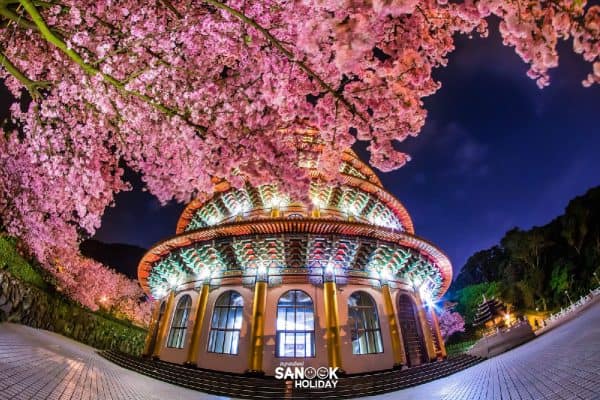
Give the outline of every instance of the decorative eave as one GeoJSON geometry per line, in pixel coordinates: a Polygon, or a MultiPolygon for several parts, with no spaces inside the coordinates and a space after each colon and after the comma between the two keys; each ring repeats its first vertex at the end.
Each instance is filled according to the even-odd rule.
{"type": "Polygon", "coordinates": [[[327,235],[332,234],[353,237],[366,237],[411,248],[429,258],[438,269],[442,278],[442,285],[437,295],[441,297],[448,289],[452,280],[452,266],[447,256],[431,243],[410,233],[385,228],[359,222],[329,220],[321,218],[293,219],[279,219],[249,220],[217,225],[179,234],[158,243],[149,250],[143,257],[138,266],[138,278],[144,290],[149,294],[148,278],[155,262],[165,257],[174,250],[194,244],[227,237],[239,237],[266,234],[273,235],[285,233],[293,234],[304,233],[327,235]]]}
{"type": "MultiPolygon", "coordinates": [[[[342,184],[355,188],[372,195],[378,199],[396,215],[406,233],[414,234],[414,227],[410,215],[402,203],[392,194],[383,188],[379,181],[379,185],[367,180],[350,175],[342,174],[342,184]]],[[[183,233],[198,210],[213,198],[206,201],[193,200],[188,204],[182,213],[178,221],[176,231],[177,235],[183,233]]],[[[231,189],[230,185],[226,181],[221,181],[215,187],[215,194],[225,192],[231,189]]]]}
{"type": "Polygon", "coordinates": [[[349,164],[355,168],[361,173],[366,176],[368,181],[380,187],[383,187],[383,184],[375,173],[368,165],[361,161],[353,151],[349,150],[342,153],[341,160],[349,164]]]}

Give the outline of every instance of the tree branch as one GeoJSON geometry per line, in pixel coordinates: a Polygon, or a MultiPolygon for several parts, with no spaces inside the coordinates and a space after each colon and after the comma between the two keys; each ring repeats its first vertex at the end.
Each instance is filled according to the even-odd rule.
{"type": "Polygon", "coordinates": [[[103,72],[91,64],[87,63],[77,52],[72,49],[49,28],[31,0],[18,0],[25,9],[37,27],[37,28],[44,39],[58,48],[82,68],[88,74],[92,76],[100,75],[106,83],[111,85],[124,94],[137,98],[150,105],[156,109],[170,116],[178,116],[201,132],[205,132],[205,128],[192,122],[181,112],[156,101],[148,95],[139,92],[126,89],[125,84],[112,76],[103,72]]]}
{"type": "Polygon", "coordinates": [[[26,76],[22,71],[9,60],[4,52],[0,51],[0,64],[12,75],[23,84],[23,85],[28,91],[33,99],[37,100],[41,98],[41,93],[38,91],[43,88],[48,88],[52,83],[48,81],[36,81],[32,80],[26,76]]]}
{"type": "Polygon", "coordinates": [[[183,16],[174,6],[171,2],[170,0],[158,0],[162,3],[174,14],[175,14],[177,18],[181,19],[183,16]]]}
{"type": "Polygon", "coordinates": [[[251,18],[237,10],[226,5],[217,0],[204,0],[205,2],[234,16],[258,30],[264,37],[290,61],[295,64],[303,71],[312,78],[316,80],[321,87],[330,93],[344,105],[353,115],[357,115],[360,119],[366,122],[366,118],[360,113],[358,111],[353,104],[348,101],[343,95],[335,90],[328,84],[324,80],[302,61],[298,60],[292,52],[283,46],[283,44],[268,31],[251,18]]]}

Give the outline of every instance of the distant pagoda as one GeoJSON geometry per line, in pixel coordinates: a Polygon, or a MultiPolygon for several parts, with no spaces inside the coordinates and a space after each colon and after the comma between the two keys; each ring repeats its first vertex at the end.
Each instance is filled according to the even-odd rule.
{"type": "Polygon", "coordinates": [[[488,329],[495,327],[500,326],[504,323],[507,312],[507,307],[502,301],[493,297],[489,300],[486,299],[484,294],[482,303],[478,307],[474,321],[474,326],[483,326],[488,329]]]}

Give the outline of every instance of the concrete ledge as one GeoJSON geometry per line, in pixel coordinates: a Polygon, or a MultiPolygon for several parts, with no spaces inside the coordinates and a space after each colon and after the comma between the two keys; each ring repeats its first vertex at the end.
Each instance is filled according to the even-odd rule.
{"type": "Polygon", "coordinates": [[[592,306],[600,301],[600,296],[592,295],[592,299],[578,308],[571,313],[553,321],[542,328],[535,331],[535,335],[538,336],[542,335],[563,324],[573,319],[581,314],[586,310],[592,306]]]}
{"type": "Polygon", "coordinates": [[[493,336],[481,338],[467,353],[474,356],[486,358],[495,356],[527,342],[535,337],[530,325],[526,322],[523,322],[515,326],[514,326],[507,330],[499,332],[493,336]]]}

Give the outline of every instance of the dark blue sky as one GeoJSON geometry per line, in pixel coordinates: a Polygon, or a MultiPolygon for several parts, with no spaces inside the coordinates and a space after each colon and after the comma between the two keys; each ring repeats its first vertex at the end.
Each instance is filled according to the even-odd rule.
{"type": "MultiPolygon", "coordinates": [[[[584,89],[580,83],[592,67],[579,59],[566,44],[561,47],[560,67],[552,73],[552,86],[541,90],[525,74],[527,67],[510,48],[502,46],[497,34],[492,32],[490,39],[459,39],[456,51],[450,55],[449,67],[436,71],[435,77],[444,85],[439,92],[425,101],[430,116],[420,136],[407,140],[400,147],[412,155],[412,161],[403,168],[393,173],[379,174],[385,186],[401,200],[412,215],[417,234],[431,240],[447,253],[457,272],[472,253],[496,244],[506,231],[515,226],[526,228],[547,223],[562,212],[569,199],[600,183],[600,88],[584,89]]],[[[109,209],[95,238],[107,242],[134,244],[146,248],[174,233],[176,221],[184,205],[173,204],[161,208],[156,200],[139,189],[118,195],[116,208],[109,209]]]]}

